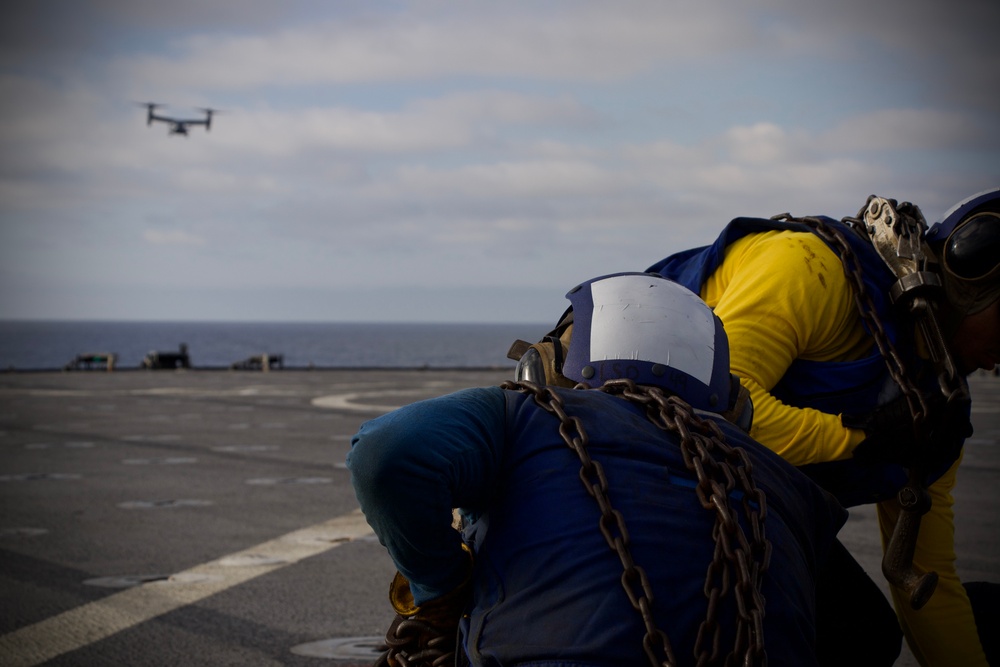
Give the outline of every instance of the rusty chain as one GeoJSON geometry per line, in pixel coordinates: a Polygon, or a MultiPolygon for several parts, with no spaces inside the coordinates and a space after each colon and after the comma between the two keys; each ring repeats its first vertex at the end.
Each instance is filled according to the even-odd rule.
{"type": "MultiPolygon", "coordinates": [[[[860,263],[843,234],[816,217],[796,218],[783,214],[772,219],[805,224],[831,246],[842,262],[845,274],[853,288],[854,299],[860,316],[874,339],[890,375],[905,396],[912,416],[913,436],[918,444],[917,459],[909,466],[907,484],[896,494],[901,511],[883,553],[882,571],[888,581],[905,594],[912,609],[921,609],[934,592],[938,579],[937,572],[925,572],[913,563],[922,515],[931,509],[931,501],[924,480],[926,462],[922,457],[928,456],[929,429],[924,427],[930,420],[930,409],[925,395],[916,387],[901,357],[889,339],[864,284],[860,263]]],[[[938,327],[933,304],[927,297],[917,294],[907,302],[909,312],[920,326],[938,371],[939,387],[948,404],[969,399],[967,387],[950,360],[938,327]]],[[[897,207],[893,200],[882,200],[894,208],[893,213],[908,218],[912,222],[922,223],[922,215],[905,202],[897,207]]],[[[871,196],[857,218],[845,218],[843,222],[867,236],[866,224],[860,218],[873,200],[871,196]]],[[[925,271],[926,258],[921,258],[915,270],[925,271]]],[[[904,239],[912,248],[920,239],[904,239]]],[[[897,290],[902,283],[902,278],[892,289],[897,290]]]]}
{"type": "Polygon", "coordinates": [[[456,634],[453,630],[444,632],[439,628],[417,619],[404,617],[397,614],[386,634],[383,645],[379,648],[382,652],[372,667],[445,667],[455,664],[456,650],[456,634]]]}
{"type": "MultiPolygon", "coordinates": [[[[632,380],[611,380],[596,390],[623,398],[643,408],[653,424],[680,437],[679,445],[686,468],[697,477],[696,494],[702,506],[715,514],[713,560],[708,566],[703,590],[708,601],[705,620],[701,622],[693,650],[699,667],[718,664],[722,631],[718,619],[719,604],[732,588],[737,608],[736,634],[732,650],[725,656],[725,665],[767,665],[763,633],[765,602],[760,586],[770,563],[771,549],[764,527],[767,511],[765,494],[752,482],[753,467],[744,449],[730,446],[716,423],[698,417],[687,403],[654,387],[636,385],[632,380]],[[742,507],[752,534],[749,540],[728,499],[735,489],[743,492],[742,507]]],[[[651,667],[671,667],[677,664],[669,638],[656,624],[652,614],[653,592],[645,570],[634,562],[629,548],[630,538],[623,515],[611,505],[603,466],[588,454],[589,438],[579,417],[567,415],[561,396],[550,388],[527,382],[504,382],[500,388],[521,391],[533,397],[538,406],[560,419],[559,433],[581,462],[580,478],[588,494],[597,501],[601,514],[598,526],[610,548],[617,554],[623,567],[621,583],[634,609],[639,613],[646,630],[642,645],[651,667]]]]}
{"type": "MultiPolygon", "coordinates": [[[[772,218],[776,220],[805,224],[832,247],[842,263],[845,274],[853,289],[853,298],[859,314],[874,339],[891,377],[897,384],[905,396],[913,417],[914,431],[919,434],[921,426],[927,418],[929,409],[924,395],[911,380],[905,363],[886,333],[885,328],[864,283],[862,267],[848,241],[840,231],[828,225],[821,219],[814,217],[795,218],[786,213],[772,218]]],[[[850,223],[861,224],[859,220],[845,219],[850,223]]]]}

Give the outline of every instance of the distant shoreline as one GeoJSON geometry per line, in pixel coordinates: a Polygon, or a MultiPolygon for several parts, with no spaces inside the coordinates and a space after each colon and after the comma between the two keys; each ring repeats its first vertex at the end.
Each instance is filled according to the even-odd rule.
{"type": "Polygon", "coordinates": [[[287,366],[266,371],[255,369],[235,369],[224,366],[209,366],[182,368],[149,369],[140,367],[117,367],[110,371],[100,368],[67,370],[62,368],[8,368],[0,369],[0,374],[40,374],[44,373],[100,375],[141,372],[150,374],[220,372],[249,375],[267,373],[350,371],[384,371],[388,372],[423,371],[466,371],[470,372],[513,371],[515,366],[513,361],[508,365],[472,366],[379,366],[375,365],[363,366],[287,366]]]}
{"type": "Polygon", "coordinates": [[[538,340],[548,328],[535,325],[439,325],[283,324],[247,325],[184,323],[161,324],[96,322],[85,324],[54,323],[17,324],[0,322],[0,369],[5,371],[104,370],[109,363],[116,369],[172,369],[186,365],[191,369],[222,370],[241,365],[238,370],[258,370],[265,354],[269,356],[271,369],[374,368],[478,368],[507,365],[507,353],[514,340],[538,340]]]}

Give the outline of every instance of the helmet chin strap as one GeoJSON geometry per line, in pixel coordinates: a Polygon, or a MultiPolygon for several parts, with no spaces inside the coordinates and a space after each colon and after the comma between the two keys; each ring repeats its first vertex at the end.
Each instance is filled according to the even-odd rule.
{"type": "Polygon", "coordinates": [[[731,380],[732,388],[730,394],[731,398],[729,408],[720,414],[724,418],[731,423],[735,425],[748,434],[752,425],[753,415],[753,406],[749,392],[740,382],[736,375],[731,375],[731,380]]]}

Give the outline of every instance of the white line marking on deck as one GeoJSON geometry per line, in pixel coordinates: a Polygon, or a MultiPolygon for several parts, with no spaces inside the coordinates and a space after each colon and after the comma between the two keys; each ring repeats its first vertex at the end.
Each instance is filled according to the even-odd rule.
{"type": "Polygon", "coordinates": [[[312,406],[328,409],[338,409],[359,412],[373,412],[386,413],[399,408],[402,405],[390,405],[368,404],[357,402],[359,399],[403,396],[418,396],[423,393],[423,389],[406,389],[402,390],[392,390],[361,392],[329,395],[313,398],[311,402],[312,406]]]}
{"type": "Polygon", "coordinates": [[[154,581],[134,587],[73,609],[0,637],[0,651],[5,667],[31,667],[104,639],[132,627],[263,575],[324,552],[350,541],[368,536],[372,532],[359,509],[351,513],[282,536],[275,539],[194,567],[174,575],[179,579],[189,579],[191,583],[183,586],[175,582],[154,581]],[[226,566],[234,559],[248,556],[261,564],[241,567],[226,566]]]}

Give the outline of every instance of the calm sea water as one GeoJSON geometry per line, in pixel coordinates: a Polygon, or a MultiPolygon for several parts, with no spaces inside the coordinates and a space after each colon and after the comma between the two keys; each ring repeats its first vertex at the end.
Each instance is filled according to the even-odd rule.
{"type": "Polygon", "coordinates": [[[139,367],[148,352],[176,352],[185,343],[192,366],[196,368],[225,367],[259,354],[283,355],[284,367],[439,367],[452,368],[513,366],[514,362],[505,357],[512,341],[520,338],[534,343],[552,327],[544,324],[432,324],[153,322],[116,322],[0,321],[0,369],[61,369],[79,354],[115,353],[118,368],[139,367]]]}

